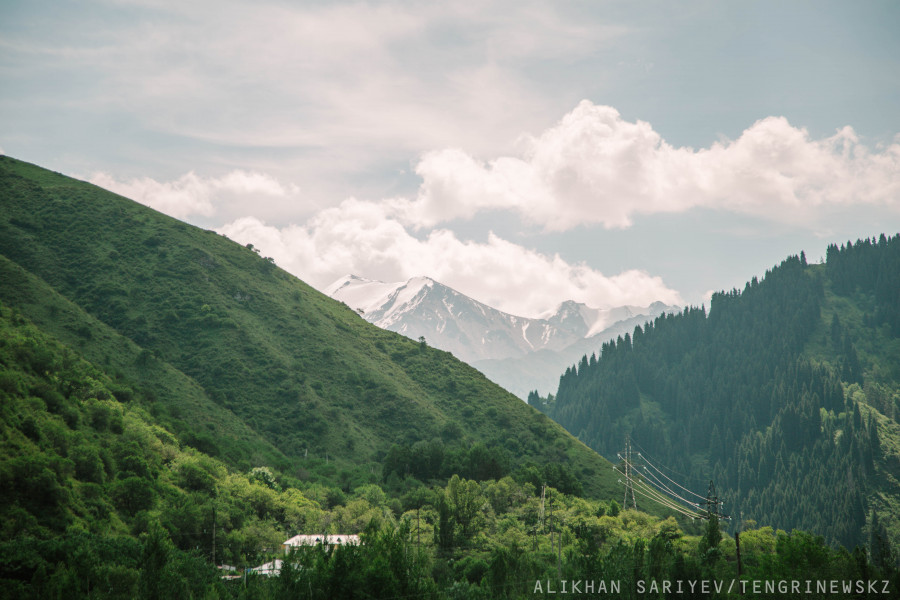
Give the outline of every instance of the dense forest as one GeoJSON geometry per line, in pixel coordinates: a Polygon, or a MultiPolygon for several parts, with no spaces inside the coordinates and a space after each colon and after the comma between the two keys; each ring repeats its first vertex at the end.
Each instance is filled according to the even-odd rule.
{"type": "MultiPolygon", "coordinates": [[[[858,547],[854,552],[830,548],[821,536],[762,528],[741,532],[742,579],[737,577],[737,541],[721,533],[717,521],[685,524],[622,508],[615,500],[588,500],[550,487],[537,489],[530,469],[479,481],[455,475],[427,486],[412,476],[392,484],[377,480],[349,489],[296,479],[263,466],[241,472],[180,442],[133,399],[133,392],[78,355],[76,351],[47,336],[15,310],[0,305],[0,389],[2,418],[0,596],[11,598],[478,598],[541,597],[565,589],[574,597],[595,597],[598,590],[612,598],[661,597],[664,582],[684,581],[684,598],[715,597],[784,597],[789,594],[753,587],[785,581],[850,581],[854,591],[899,589],[898,572],[858,547]],[[300,547],[286,554],[280,544],[296,532],[362,534],[360,545],[300,547]],[[688,589],[687,582],[721,582],[720,594],[688,589]],[[267,576],[247,569],[278,561],[278,572],[267,576]]],[[[795,597],[825,598],[831,593],[814,588],[795,597]]]]}
{"type": "MultiPolygon", "coordinates": [[[[900,236],[882,237],[828,248],[826,264],[810,265],[803,254],[791,257],[742,289],[714,294],[709,309],[688,307],[682,314],[663,316],[602,347],[598,356],[585,357],[562,376],[556,398],[530,400],[592,447],[614,460],[630,436],[639,451],[670,468],[698,491],[706,492],[706,482],[712,478],[734,519],[785,528],[802,528],[823,535],[829,543],[852,547],[879,536],[898,539],[898,421],[900,408],[900,236]]],[[[886,552],[878,561],[892,560],[886,552]]]]}

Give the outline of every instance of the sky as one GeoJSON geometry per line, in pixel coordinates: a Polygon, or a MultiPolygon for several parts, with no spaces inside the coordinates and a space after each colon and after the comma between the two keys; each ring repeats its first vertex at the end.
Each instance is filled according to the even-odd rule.
{"type": "Polygon", "coordinates": [[[0,6],[0,152],[97,184],[180,219],[253,246],[319,290],[348,273],[388,282],[427,275],[494,307],[522,316],[539,316],[569,298],[599,308],[655,302],[707,305],[712,291],[735,288],[801,250],[812,263],[824,256],[827,245],[900,230],[900,3],[651,1],[352,2],[103,0],[0,1],[0,6]]]}

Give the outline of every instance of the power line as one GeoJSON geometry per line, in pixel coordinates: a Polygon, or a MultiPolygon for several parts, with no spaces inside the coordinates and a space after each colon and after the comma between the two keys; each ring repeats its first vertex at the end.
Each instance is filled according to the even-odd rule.
{"type": "Polygon", "coordinates": [[[638,456],[644,464],[642,465],[645,477],[634,477],[634,471],[638,470],[631,456],[631,440],[626,436],[625,456],[617,455],[624,462],[624,473],[614,466],[614,470],[625,477],[625,481],[619,480],[625,487],[625,506],[627,506],[628,495],[630,490],[633,503],[635,492],[665,507],[692,518],[710,519],[713,515],[721,519],[731,519],[728,515],[723,514],[720,509],[724,504],[716,494],[714,484],[710,481],[708,491],[705,497],[682,485],[667,475],[639,451],[638,456]],[[703,501],[701,502],[691,501],[684,497],[689,494],[703,501]],[[677,488],[687,493],[683,495],[672,488],[677,488]],[[665,483],[660,477],[664,478],[669,483],[665,483]]]}
{"type": "Polygon", "coordinates": [[[656,471],[663,477],[676,486],[697,497],[701,499],[701,500],[705,499],[704,496],[700,495],[681,485],[676,482],[667,476],[659,469],[648,460],[639,453],[638,455],[646,464],[656,471]]]}
{"type": "Polygon", "coordinates": [[[702,483],[694,476],[683,473],[665,465],[664,462],[649,452],[644,448],[635,440],[631,437],[631,443],[637,447],[641,456],[648,457],[660,465],[664,469],[673,475],[678,477],[682,480],[686,481],[691,484],[697,484],[702,485],[702,483]]]}
{"type": "Polygon", "coordinates": [[[638,494],[643,496],[658,503],[665,507],[684,515],[692,519],[701,519],[706,518],[702,515],[685,510],[679,506],[661,501],[659,499],[646,494],[639,490],[636,490],[638,494]]]}
{"type": "Polygon", "coordinates": [[[673,491],[663,483],[651,472],[645,468],[646,474],[648,477],[647,482],[654,486],[660,491],[680,500],[686,504],[699,509],[699,504],[695,502],[690,501],[673,491]]]}
{"type": "MultiPolygon", "coordinates": [[[[632,490],[637,493],[665,507],[685,515],[691,518],[706,518],[702,513],[696,512],[677,504],[669,498],[640,480],[636,480],[632,483],[638,487],[632,490]]],[[[617,472],[624,475],[622,472],[617,470],[617,472]]],[[[623,483],[621,479],[619,483],[623,483]]]]}

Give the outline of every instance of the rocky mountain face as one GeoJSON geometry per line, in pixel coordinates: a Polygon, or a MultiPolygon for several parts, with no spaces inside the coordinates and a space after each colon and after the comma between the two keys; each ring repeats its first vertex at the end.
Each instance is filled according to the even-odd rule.
{"type": "Polygon", "coordinates": [[[563,302],[556,310],[537,318],[518,317],[488,306],[428,277],[416,277],[404,282],[388,283],[349,275],[340,279],[326,289],[327,294],[353,308],[371,323],[414,339],[424,337],[429,344],[452,353],[458,358],[476,367],[497,383],[524,399],[530,391],[536,389],[543,394],[553,393],[563,371],[582,356],[597,351],[602,342],[631,331],[638,325],[663,313],[677,311],[677,307],[658,302],[646,307],[624,306],[607,309],[597,309],[572,301],[563,302]]]}

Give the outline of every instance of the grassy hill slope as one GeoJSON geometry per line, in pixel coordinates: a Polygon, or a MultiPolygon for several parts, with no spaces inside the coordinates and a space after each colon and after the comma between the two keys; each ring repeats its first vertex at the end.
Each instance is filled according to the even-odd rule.
{"type": "Polygon", "coordinates": [[[405,449],[430,442],[452,458],[454,449],[483,443],[489,459],[515,468],[527,462],[564,465],[592,495],[613,496],[619,493],[610,465],[559,427],[452,356],[367,324],[355,312],[319,293],[248,248],[173,219],[101,189],[7,157],[0,157],[0,253],[5,257],[2,299],[67,343],[75,344],[99,364],[108,364],[113,375],[135,384],[139,401],[144,402],[184,440],[239,467],[274,464],[298,477],[325,477],[346,485],[369,478],[395,445],[405,449]]]}
{"type": "Polygon", "coordinates": [[[199,384],[85,312],[43,282],[5,257],[0,256],[0,301],[7,306],[12,306],[28,317],[43,332],[59,342],[77,350],[79,356],[103,368],[112,378],[112,389],[115,397],[123,402],[141,405],[170,430],[179,432],[182,439],[193,447],[221,454],[230,464],[249,469],[251,462],[262,462],[282,469],[291,463],[285,456],[229,411],[212,402],[199,384]]]}

